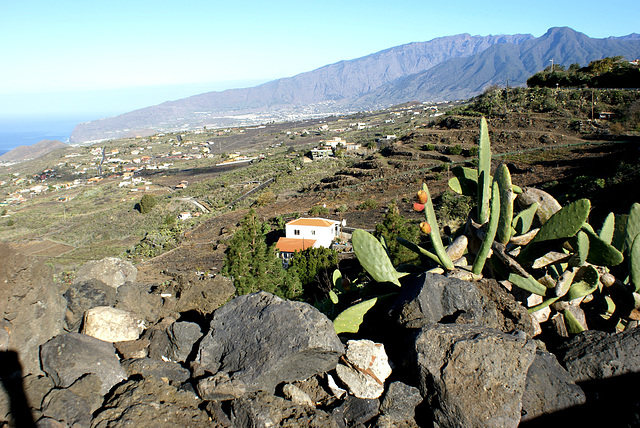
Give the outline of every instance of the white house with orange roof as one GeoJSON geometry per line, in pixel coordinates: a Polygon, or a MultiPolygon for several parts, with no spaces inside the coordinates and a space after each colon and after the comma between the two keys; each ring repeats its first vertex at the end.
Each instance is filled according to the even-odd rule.
{"type": "Polygon", "coordinates": [[[331,244],[340,236],[341,230],[341,222],[337,221],[320,218],[301,218],[288,222],[285,226],[285,237],[279,239],[276,245],[286,267],[296,251],[302,251],[312,247],[321,247],[330,248],[331,244]]]}

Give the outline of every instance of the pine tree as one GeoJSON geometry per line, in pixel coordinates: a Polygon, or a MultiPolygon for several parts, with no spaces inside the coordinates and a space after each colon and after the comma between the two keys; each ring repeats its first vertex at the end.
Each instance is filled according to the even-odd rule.
{"type": "Polygon", "coordinates": [[[233,278],[236,289],[238,295],[248,294],[261,290],[273,293],[281,297],[290,299],[299,297],[302,292],[302,287],[295,271],[288,272],[283,269],[282,262],[276,255],[275,246],[267,246],[266,241],[266,236],[270,229],[269,225],[260,221],[257,217],[255,211],[251,210],[243,220],[228,245],[225,255],[225,262],[222,273],[233,278]]]}
{"type": "Polygon", "coordinates": [[[411,223],[403,216],[399,213],[399,209],[395,203],[391,203],[387,208],[387,212],[382,222],[376,225],[375,233],[376,237],[384,237],[392,264],[397,265],[415,259],[415,254],[397,242],[396,238],[401,237],[415,243],[419,235],[419,230],[417,225],[411,223]]]}

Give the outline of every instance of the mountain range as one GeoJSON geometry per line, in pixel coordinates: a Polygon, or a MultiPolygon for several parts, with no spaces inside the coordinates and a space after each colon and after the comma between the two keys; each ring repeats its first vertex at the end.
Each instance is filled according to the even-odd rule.
{"type": "Polygon", "coordinates": [[[72,144],[200,127],[225,127],[306,118],[323,115],[378,109],[409,101],[433,102],[465,99],[480,93],[490,85],[511,86],[522,86],[528,77],[552,64],[567,66],[575,62],[583,66],[594,60],[610,56],[622,55],[629,60],[640,58],[640,34],[633,33],[627,36],[596,39],[567,27],[556,27],[537,38],[529,34],[474,36],[463,34],[437,38],[430,41],[406,44],[388,49],[357,59],[342,61],[308,72],[272,81],[255,87],[205,93],[137,110],[116,116],[78,124],[71,135],[72,144]]]}

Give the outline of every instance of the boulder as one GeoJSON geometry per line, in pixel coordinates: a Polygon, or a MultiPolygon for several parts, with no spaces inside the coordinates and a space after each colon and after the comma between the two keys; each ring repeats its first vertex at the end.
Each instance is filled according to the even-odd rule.
{"type": "Polygon", "coordinates": [[[64,294],[67,304],[67,310],[65,318],[68,331],[79,332],[85,311],[98,306],[114,306],[116,297],[116,290],[98,279],[91,279],[86,281],[75,282],[71,284],[64,294]]]}
{"type": "Polygon", "coordinates": [[[538,224],[544,224],[555,212],[559,211],[562,207],[556,199],[548,193],[542,190],[530,187],[524,187],[522,193],[519,193],[515,201],[520,207],[524,209],[537,202],[539,206],[536,212],[536,217],[538,221],[538,224]]]}
{"type": "Polygon", "coordinates": [[[121,366],[112,344],[80,333],[69,333],[55,336],[41,347],[41,358],[43,370],[51,377],[57,387],[67,388],[82,376],[92,373],[97,375],[103,383],[99,392],[103,395],[117,384],[128,377],[121,366]]]}
{"type": "Polygon", "coordinates": [[[136,284],[128,283],[117,288],[116,301],[114,307],[133,313],[139,318],[151,324],[155,323],[163,316],[167,314],[167,311],[163,310],[163,298],[158,294],[149,292],[145,287],[136,284]]]}
{"type": "Polygon", "coordinates": [[[525,389],[523,396],[522,415],[521,421],[528,421],[546,414],[549,415],[556,412],[584,404],[586,400],[585,394],[581,388],[573,382],[569,374],[559,363],[555,355],[537,350],[535,358],[528,370],[525,389]]]}
{"type": "Polygon", "coordinates": [[[49,392],[44,399],[42,405],[42,412],[45,417],[65,422],[68,426],[81,426],[86,427],[90,426],[93,412],[101,406],[103,398],[100,392],[102,385],[102,381],[95,375],[90,374],[79,379],[68,388],[64,389],[54,389],[49,392]]]}
{"type": "Polygon", "coordinates": [[[23,376],[29,373],[42,374],[39,359],[39,346],[63,331],[63,322],[66,309],[66,302],[60,291],[59,284],[54,283],[51,268],[14,250],[7,243],[0,243],[0,351],[13,350],[18,356],[23,376]]]}
{"type": "Polygon", "coordinates": [[[344,348],[336,334],[331,321],[311,305],[305,303],[284,300],[267,292],[260,292],[238,297],[214,312],[209,331],[200,342],[196,359],[201,371],[218,375],[214,378],[197,384],[200,394],[210,400],[217,395],[218,389],[238,393],[262,390],[272,392],[278,384],[302,379],[334,369],[344,348]]]}
{"type": "Polygon", "coordinates": [[[210,277],[206,274],[202,275],[194,272],[172,272],[168,274],[173,276],[174,280],[167,284],[160,287],[158,292],[171,297],[165,298],[165,310],[169,311],[173,311],[174,315],[193,311],[201,315],[208,315],[218,308],[226,303],[235,293],[235,288],[231,279],[220,275],[214,277],[210,277]]]}
{"type": "Polygon", "coordinates": [[[559,352],[563,364],[575,382],[594,380],[598,380],[640,372],[640,329],[634,328],[619,333],[611,334],[594,330],[590,330],[579,334],[562,346],[559,352]]]}
{"type": "Polygon", "coordinates": [[[516,427],[520,421],[523,396],[528,368],[534,359],[536,348],[535,344],[521,335],[511,335],[482,326],[458,324],[426,326],[417,333],[414,348],[420,390],[432,409],[435,423],[440,426],[489,426],[516,427]]]}
{"type": "Polygon", "coordinates": [[[494,328],[499,328],[498,319],[498,311],[496,305],[483,294],[475,284],[455,278],[449,278],[442,275],[428,273],[424,273],[408,281],[405,282],[391,312],[402,326],[413,329],[438,323],[470,323],[488,326],[494,328]]]}
{"type": "Polygon", "coordinates": [[[167,331],[170,344],[168,355],[168,358],[177,362],[185,362],[193,350],[195,344],[202,336],[202,332],[199,324],[183,321],[173,323],[167,331]]]}
{"type": "Polygon", "coordinates": [[[407,427],[417,427],[415,419],[415,409],[422,401],[422,397],[418,388],[411,386],[399,381],[396,381],[389,384],[380,408],[381,415],[378,419],[377,426],[381,428],[390,428],[402,426],[407,427]]]}
{"type": "Polygon", "coordinates": [[[139,338],[145,327],[144,321],[137,319],[132,313],[122,310],[107,306],[100,306],[89,309],[85,312],[82,330],[82,333],[107,342],[115,342],[135,340],[139,338]]]}
{"type": "Polygon", "coordinates": [[[118,426],[125,427],[147,428],[166,427],[203,427],[212,426],[207,413],[199,408],[201,402],[196,395],[190,392],[180,390],[157,378],[153,377],[137,381],[130,380],[116,387],[92,421],[91,428],[105,428],[118,426]]]}
{"type": "Polygon", "coordinates": [[[392,371],[383,345],[379,343],[375,343],[369,340],[349,340],[347,343],[346,358],[336,366],[336,372],[341,381],[346,385],[351,393],[358,398],[369,399],[375,399],[380,397],[384,391],[385,380],[388,378],[392,371]]]}
{"type": "Polygon", "coordinates": [[[315,403],[311,399],[307,393],[302,390],[298,387],[292,384],[287,384],[283,386],[283,393],[285,398],[291,401],[295,404],[315,408],[315,403]]]}
{"type": "Polygon", "coordinates": [[[76,273],[75,282],[85,282],[94,279],[99,280],[111,287],[116,289],[127,282],[135,282],[137,275],[137,269],[132,263],[113,257],[108,257],[98,261],[90,261],[81,266],[76,273]]]}

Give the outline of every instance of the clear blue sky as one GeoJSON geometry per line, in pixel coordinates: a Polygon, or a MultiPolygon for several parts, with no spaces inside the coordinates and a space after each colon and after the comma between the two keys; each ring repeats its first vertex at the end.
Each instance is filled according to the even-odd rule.
{"type": "Polygon", "coordinates": [[[640,0],[553,0],[540,0],[524,5],[520,2],[485,1],[373,0],[305,2],[300,1],[134,0],[83,1],[79,0],[3,0],[0,4],[0,14],[3,18],[0,28],[0,118],[15,115],[66,113],[114,114],[211,90],[253,85],[260,82],[290,76],[342,60],[352,59],[402,44],[462,33],[475,35],[529,33],[539,37],[550,27],[567,26],[596,38],[639,32],[640,0]]]}

